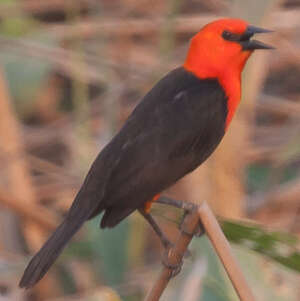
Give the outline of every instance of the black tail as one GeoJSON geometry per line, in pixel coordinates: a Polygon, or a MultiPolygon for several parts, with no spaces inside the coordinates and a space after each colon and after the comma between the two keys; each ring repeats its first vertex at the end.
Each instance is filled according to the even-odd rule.
{"type": "Polygon", "coordinates": [[[79,229],[82,225],[86,219],[84,217],[80,220],[68,217],[58,227],[54,233],[50,237],[40,250],[32,259],[28,265],[19,284],[20,288],[28,288],[36,284],[45,274],[57,258],[64,248],[67,243],[71,238],[79,229]]]}
{"type": "Polygon", "coordinates": [[[73,235],[77,232],[84,222],[97,213],[99,213],[104,209],[101,203],[103,198],[107,180],[116,159],[110,153],[108,148],[105,148],[97,157],[88,173],[80,190],[74,200],[66,218],[59,226],[40,250],[32,259],[27,267],[19,284],[20,287],[28,288],[36,284],[46,273],[57,258],[73,235]]]}

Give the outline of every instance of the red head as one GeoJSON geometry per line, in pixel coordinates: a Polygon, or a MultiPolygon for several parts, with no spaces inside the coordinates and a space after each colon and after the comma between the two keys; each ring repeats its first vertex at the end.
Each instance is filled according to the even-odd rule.
{"type": "Polygon", "coordinates": [[[200,78],[217,78],[225,90],[228,97],[229,107],[229,111],[227,123],[229,123],[233,115],[233,113],[240,99],[240,79],[241,73],[246,62],[255,49],[267,49],[274,48],[255,40],[250,39],[256,33],[270,32],[267,30],[256,27],[251,26],[245,21],[238,19],[221,19],[205,25],[199,33],[192,38],[189,51],[184,65],[185,69],[193,73],[200,78]]]}

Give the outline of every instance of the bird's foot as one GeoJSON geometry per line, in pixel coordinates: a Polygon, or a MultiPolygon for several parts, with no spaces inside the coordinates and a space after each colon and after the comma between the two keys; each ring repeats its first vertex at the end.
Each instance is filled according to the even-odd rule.
{"type": "Polygon", "coordinates": [[[165,251],[163,255],[162,262],[162,263],[165,267],[171,271],[170,276],[172,278],[178,275],[182,269],[183,261],[182,259],[179,263],[173,264],[169,262],[169,255],[170,249],[169,251],[165,251]]]}
{"type": "Polygon", "coordinates": [[[201,222],[199,220],[199,222],[194,232],[194,236],[199,237],[201,237],[205,232],[205,230],[201,222]]]}
{"type": "MultiPolygon", "coordinates": [[[[175,244],[173,243],[168,240],[169,241],[162,242],[166,252],[170,251],[169,250],[175,246],[175,244]]],[[[187,249],[184,254],[184,258],[190,258],[192,255],[191,251],[188,249],[187,249]]]]}
{"type": "Polygon", "coordinates": [[[205,230],[200,220],[196,228],[193,232],[191,232],[186,229],[185,230],[184,222],[183,222],[187,214],[189,214],[189,211],[185,210],[184,214],[183,215],[182,219],[180,223],[179,228],[181,232],[182,233],[188,236],[193,237],[193,236],[200,237],[205,233],[205,230]]]}
{"type": "Polygon", "coordinates": [[[166,251],[167,251],[172,248],[173,248],[175,244],[173,243],[169,240],[164,238],[160,238],[163,245],[166,251]]]}

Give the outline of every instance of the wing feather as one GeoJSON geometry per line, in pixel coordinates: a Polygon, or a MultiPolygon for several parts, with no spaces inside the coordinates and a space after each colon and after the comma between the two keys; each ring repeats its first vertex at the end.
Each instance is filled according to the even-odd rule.
{"type": "Polygon", "coordinates": [[[112,171],[106,192],[105,205],[109,210],[110,220],[117,220],[126,211],[130,212],[140,207],[154,196],[200,165],[210,155],[220,142],[225,132],[225,122],[227,113],[226,97],[221,87],[216,80],[200,80],[181,68],[162,80],[144,99],[131,115],[129,119],[110,146],[113,153],[115,147],[119,147],[119,154],[118,163],[112,171]],[[172,81],[172,87],[168,90],[169,81],[172,81]]]}

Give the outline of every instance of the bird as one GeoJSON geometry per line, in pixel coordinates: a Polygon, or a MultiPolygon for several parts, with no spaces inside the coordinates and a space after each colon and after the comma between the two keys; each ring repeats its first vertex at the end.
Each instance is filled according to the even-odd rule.
{"type": "Polygon", "coordinates": [[[171,71],[155,84],[153,88],[142,98],[120,130],[102,150],[92,164],[85,179],[63,221],[28,264],[18,286],[22,288],[29,288],[35,285],[47,272],[71,238],[86,221],[103,212],[100,228],[112,228],[136,210],[141,213],[161,237],[164,244],[168,246],[168,241],[156,224],[149,211],[152,205],[163,191],[202,164],[216,149],[228,129],[241,98],[241,73],[248,59],[256,49],[273,49],[273,47],[252,38],[255,34],[272,32],[269,30],[254,26],[241,19],[226,18],[216,20],[204,26],[197,34],[192,37],[185,61],[182,65],[171,71]]]}

